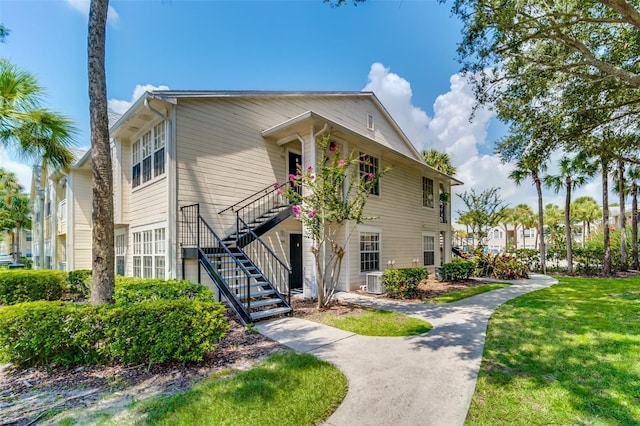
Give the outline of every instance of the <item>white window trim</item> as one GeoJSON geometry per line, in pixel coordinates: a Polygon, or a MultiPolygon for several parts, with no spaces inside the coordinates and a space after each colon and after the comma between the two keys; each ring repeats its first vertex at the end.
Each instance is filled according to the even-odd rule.
{"type": "Polygon", "coordinates": [[[366,121],[366,125],[367,129],[371,131],[375,131],[375,119],[372,113],[367,113],[366,121]]]}
{"type": "Polygon", "coordinates": [[[169,134],[167,126],[168,120],[161,120],[154,123],[143,131],[138,132],[131,140],[131,154],[130,156],[131,162],[129,167],[131,175],[131,191],[135,192],[141,189],[166,179],[167,175],[167,156],[169,141],[169,134]],[[164,148],[165,152],[164,157],[165,166],[164,171],[161,175],[154,176],[155,145],[155,129],[159,124],[163,124],[164,128],[164,148]],[[143,163],[144,159],[142,153],[142,138],[148,133],[150,133],[151,165],[151,178],[145,182],[143,180],[143,163]],[[133,188],[133,168],[135,164],[140,164],[140,184],[133,188]],[[139,146],[138,163],[134,163],[134,146],[137,142],[139,146]]]}
{"type": "MultiPolygon", "coordinates": [[[[436,205],[435,198],[436,182],[433,178],[428,176],[422,175],[421,178],[420,183],[420,187],[421,201],[420,203],[423,209],[427,209],[434,210],[436,209],[436,205]],[[428,179],[432,181],[432,206],[425,206],[424,203],[424,184],[423,179],[428,179]]],[[[438,203],[438,207],[439,209],[439,205],[438,203]]]]}
{"type": "Polygon", "coordinates": [[[427,231],[423,231],[421,237],[421,254],[422,262],[421,262],[423,267],[433,267],[437,265],[438,260],[436,257],[436,246],[438,239],[436,238],[436,234],[435,232],[427,231]],[[431,265],[425,265],[424,262],[424,255],[425,251],[424,242],[424,236],[433,237],[434,241],[433,251],[434,255],[434,263],[431,265]]]}
{"type": "MultiPolygon", "coordinates": [[[[141,276],[144,276],[144,264],[143,259],[145,255],[144,248],[144,239],[142,238],[140,243],[141,245],[141,254],[134,255],[133,245],[134,241],[134,234],[149,231],[152,233],[152,252],[151,256],[153,260],[152,263],[152,275],[156,277],[155,257],[159,255],[156,253],[155,230],[159,228],[165,228],[165,239],[164,248],[165,266],[164,279],[168,279],[168,270],[170,262],[168,258],[169,251],[168,226],[166,221],[143,225],[134,228],[130,228],[129,233],[126,238],[126,242],[131,241],[131,273],[133,277],[133,274],[134,257],[137,256],[141,258],[140,269],[141,267],[141,276]]],[[[126,273],[127,258],[130,256],[126,255],[125,258],[125,271],[126,273]]]]}
{"type": "Polygon", "coordinates": [[[372,271],[362,272],[361,269],[360,247],[361,235],[363,233],[377,233],[379,236],[379,241],[378,245],[379,251],[379,271],[382,271],[383,267],[383,259],[382,255],[383,251],[383,245],[382,243],[383,239],[382,228],[366,225],[358,225],[357,253],[357,259],[359,274],[360,276],[364,276],[368,274],[374,272],[372,271]]]}

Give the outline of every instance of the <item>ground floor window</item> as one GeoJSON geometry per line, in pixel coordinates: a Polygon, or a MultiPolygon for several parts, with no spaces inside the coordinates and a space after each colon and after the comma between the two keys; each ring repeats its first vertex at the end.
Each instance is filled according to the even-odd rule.
{"type": "Polygon", "coordinates": [[[435,266],[435,235],[423,235],[423,266],[435,266]]]}
{"type": "Polygon", "coordinates": [[[165,228],[157,228],[133,233],[133,277],[165,279],[165,257],[166,249],[165,228]]]}
{"type": "Polygon", "coordinates": [[[115,252],[116,274],[123,276],[125,275],[125,266],[126,244],[126,234],[120,234],[115,236],[115,252]]]}
{"type": "Polygon", "coordinates": [[[380,232],[360,232],[360,272],[380,271],[380,232]]]}

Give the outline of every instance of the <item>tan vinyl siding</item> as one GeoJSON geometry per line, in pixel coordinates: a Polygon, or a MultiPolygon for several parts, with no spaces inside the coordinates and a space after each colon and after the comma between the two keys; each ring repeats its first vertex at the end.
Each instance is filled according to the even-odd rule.
{"type": "Polygon", "coordinates": [[[84,269],[91,269],[92,261],[92,230],[91,226],[92,204],[92,176],[91,171],[79,170],[75,170],[73,180],[73,205],[72,210],[74,231],[73,229],[73,241],[68,241],[68,248],[73,250],[73,263],[70,267],[71,270],[84,269]]]}
{"type": "Polygon", "coordinates": [[[130,227],[134,227],[167,220],[167,182],[166,175],[138,187],[133,190],[130,197],[129,220],[130,227]]]}
{"type": "MultiPolygon", "coordinates": [[[[394,268],[423,266],[422,232],[432,232],[435,237],[436,245],[435,249],[436,265],[439,265],[439,231],[444,230],[447,224],[440,224],[437,196],[437,176],[429,176],[427,169],[404,164],[395,156],[386,156],[379,159],[381,168],[391,166],[390,170],[382,176],[380,183],[380,196],[370,196],[365,207],[365,216],[374,216],[375,220],[367,221],[363,225],[381,229],[380,271],[387,269],[389,261],[395,261],[394,268]],[[436,201],[434,208],[422,207],[422,175],[434,179],[436,201]],[[418,259],[417,264],[413,259],[418,259]]],[[[351,277],[350,288],[352,291],[365,283],[365,273],[360,273],[360,258],[359,235],[357,225],[350,240],[349,269],[351,277]]],[[[363,151],[375,156],[376,152],[369,152],[363,147],[363,151]]],[[[429,268],[431,274],[435,268],[429,268]]]]}

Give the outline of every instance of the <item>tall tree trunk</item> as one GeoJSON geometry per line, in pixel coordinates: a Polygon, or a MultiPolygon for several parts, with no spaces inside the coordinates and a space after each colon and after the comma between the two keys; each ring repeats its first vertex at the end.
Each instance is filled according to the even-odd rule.
{"type": "Polygon", "coordinates": [[[640,269],[638,255],[638,203],[637,199],[638,191],[637,185],[634,180],[631,187],[632,201],[632,265],[634,270],[640,269]]]}
{"type": "Polygon", "coordinates": [[[571,275],[573,272],[572,249],[572,236],[570,218],[570,210],[572,182],[570,177],[566,177],[565,184],[566,188],[565,211],[564,223],[565,225],[566,249],[567,259],[567,273],[571,275]]]}
{"type": "Polygon", "coordinates": [[[88,69],[91,139],[91,153],[93,169],[93,207],[92,218],[93,226],[92,239],[92,279],[91,302],[96,304],[113,302],[114,284],[114,251],[112,166],[111,159],[108,123],[105,66],[105,55],[106,25],[109,0],[91,0],[89,16],[88,41],[88,69]]]}
{"type": "Polygon", "coordinates": [[[610,244],[609,219],[608,194],[608,183],[609,165],[607,159],[603,158],[602,160],[602,202],[603,214],[602,218],[603,222],[603,243],[604,247],[603,266],[603,273],[606,277],[611,275],[611,259],[610,244]]]}
{"type": "Polygon", "coordinates": [[[540,263],[541,271],[544,275],[546,272],[546,249],[544,235],[544,215],[541,182],[537,173],[533,173],[533,178],[536,188],[538,199],[538,233],[540,238],[539,243],[540,263]]]}
{"type": "Polygon", "coordinates": [[[21,239],[22,225],[21,223],[17,223],[16,228],[16,235],[15,256],[14,254],[15,263],[20,263],[21,257],[21,246],[20,241],[21,239]]]}
{"type": "Polygon", "coordinates": [[[620,160],[617,161],[618,175],[618,180],[619,188],[618,186],[620,209],[620,270],[625,272],[628,268],[627,249],[626,226],[625,189],[624,166],[624,162],[620,160]]]}

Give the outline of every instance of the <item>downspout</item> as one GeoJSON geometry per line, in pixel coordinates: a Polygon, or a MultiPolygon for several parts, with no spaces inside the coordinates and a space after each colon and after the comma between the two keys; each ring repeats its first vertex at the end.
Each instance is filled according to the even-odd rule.
{"type": "Polygon", "coordinates": [[[172,110],[171,115],[164,114],[152,106],[147,97],[144,101],[144,107],[148,109],[167,122],[168,129],[166,129],[167,139],[166,144],[167,166],[166,164],[168,186],[167,195],[167,224],[166,259],[165,263],[166,273],[166,278],[177,278],[176,273],[176,265],[177,259],[175,253],[176,227],[177,218],[174,213],[177,211],[176,202],[176,185],[175,162],[175,140],[173,121],[175,118],[175,109],[172,110]]]}

